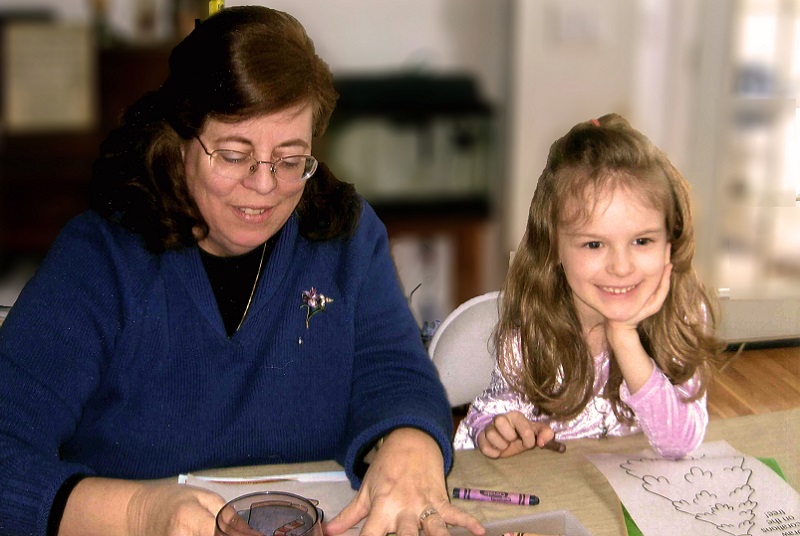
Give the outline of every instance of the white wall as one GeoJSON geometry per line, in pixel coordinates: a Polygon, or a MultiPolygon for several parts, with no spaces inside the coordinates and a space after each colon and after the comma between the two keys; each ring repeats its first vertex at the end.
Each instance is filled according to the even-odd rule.
{"type": "Polygon", "coordinates": [[[302,23],[313,40],[318,51],[336,73],[406,70],[435,71],[466,71],[476,75],[486,96],[496,103],[505,93],[507,43],[503,37],[506,33],[508,0],[460,0],[339,0],[328,2],[299,2],[291,0],[256,1],[226,0],[226,7],[250,4],[261,4],[290,13],[302,23]]]}
{"type": "Polygon", "coordinates": [[[88,20],[88,0],[0,0],[0,10],[35,10],[39,9],[50,10],[59,18],[65,20],[84,21],[88,20]]]}
{"type": "MultiPolygon", "coordinates": [[[[141,5],[157,10],[157,23],[155,31],[157,36],[165,36],[169,30],[169,17],[168,12],[173,0],[103,0],[107,6],[109,22],[116,32],[123,36],[132,37],[135,33],[135,23],[137,10],[141,5]]],[[[69,23],[87,23],[91,18],[91,4],[93,0],[0,0],[0,11],[7,10],[36,10],[41,9],[49,11],[59,20],[69,23]]]]}
{"type": "Polygon", "coordinates": [[[523,235],[529,203],[539,175],[544,166],[550,144],[575,124],[611,112],[620,113],[668,154],[671,160],[702,195],[698,202],[702,204],[707,184],[713,184],[711,178],[691,172],[690,157],[693,153],[689,140],[694,130],[691,111],[697,89],[696,77],[697,15],[695,0],[610,0],[600,3],[577,0],[516,0],[513,33],[510,108],[514,110],[510,124],[512,144],[509,156],[512,168],[509,180],[509,213],[506,219],[510,247],[515,247],[523,235]]]}
{"type": "Polygon", "coordinates": [[[514,110],[510,120],[510,170],[506,218],[508,249],[514,250],[524,234],[530,201],[545,163],[550,144],[575,124],[614,111],[631,118],[633,110],[635,35],[632,28],[637,4],[636,0],[610,0],[602,2],[583,2],[572,0],[541,0],[534,2],[519,0],[515,2],[512,55],[510,108],[514,110]]]}

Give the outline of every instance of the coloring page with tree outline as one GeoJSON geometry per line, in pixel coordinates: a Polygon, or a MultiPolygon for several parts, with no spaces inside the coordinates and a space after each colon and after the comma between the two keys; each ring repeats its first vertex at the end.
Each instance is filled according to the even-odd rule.
{"type": "Polygon", "coordinates": [[[770,468],[755,458],[738,452],[725,441],[716,441],[702,445],[688,456],[680,460],[669,460],[661,458],[650,449],[632,454],[595,454],[586,456],[604,475],[644,536],[660,536],[667,534],[702,536],[781,536],[800,535],[800,494],[770,468]]]}

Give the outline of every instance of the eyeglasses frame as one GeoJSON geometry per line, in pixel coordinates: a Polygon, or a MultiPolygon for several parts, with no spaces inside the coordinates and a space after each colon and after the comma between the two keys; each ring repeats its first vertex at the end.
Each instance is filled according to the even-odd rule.
{"type": "Polygon", "coordinates": [[[250,166],[249,176],[255,174],[261,164],[269,164],[270,173],[276,180],[287,183],[297,183],[305,181],[312,177],[316,171],[318,165],[318,161],[313,155],[299,154],[288,155],[280,158],[274,161],[261,161],[255,158],[254,154],[230,149],[214,149],[210,153],[198,135],[194,135],[204,152],[209,158],[209,165],[213,166],[212,161],[214,154],[222,151],[238,153],[249,156],[252,161],[255,162],[255,166],[250,166]],[[312,171],[306,175],[305,173],[300,179],[292,180],[282,179],[276,175],[276,169],[275,165],[281,161],[297,157],[302,157],[310,159],[314,162],[312,171]]]}

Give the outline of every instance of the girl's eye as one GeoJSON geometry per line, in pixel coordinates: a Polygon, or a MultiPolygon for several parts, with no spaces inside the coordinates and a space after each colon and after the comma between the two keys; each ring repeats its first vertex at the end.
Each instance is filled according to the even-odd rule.
{"type": "Polygon", "coordinates": [[[634,241],[634,242],[637,246],[638,245],[642,246],[647,245],[653,242],[653,240],[649,238],[639,238],[634,241]]]}
{"type": "Polygon", "coordinates": [[[583,246],[589,249],[597,249],[601,247],[601,243],[598,241],[591,241],[587,243],[583,246]]]}

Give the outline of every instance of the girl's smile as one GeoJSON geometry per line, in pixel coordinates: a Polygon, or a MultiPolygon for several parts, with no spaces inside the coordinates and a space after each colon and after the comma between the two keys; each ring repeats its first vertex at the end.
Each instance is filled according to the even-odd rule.
{"type": "Polygon", "coordinates": [[[621,288],[617,287],[599,287],[604,291],[608,293],[615,294],[626,294],[637,287],[637,285],[630,286],[621,288]]]}

